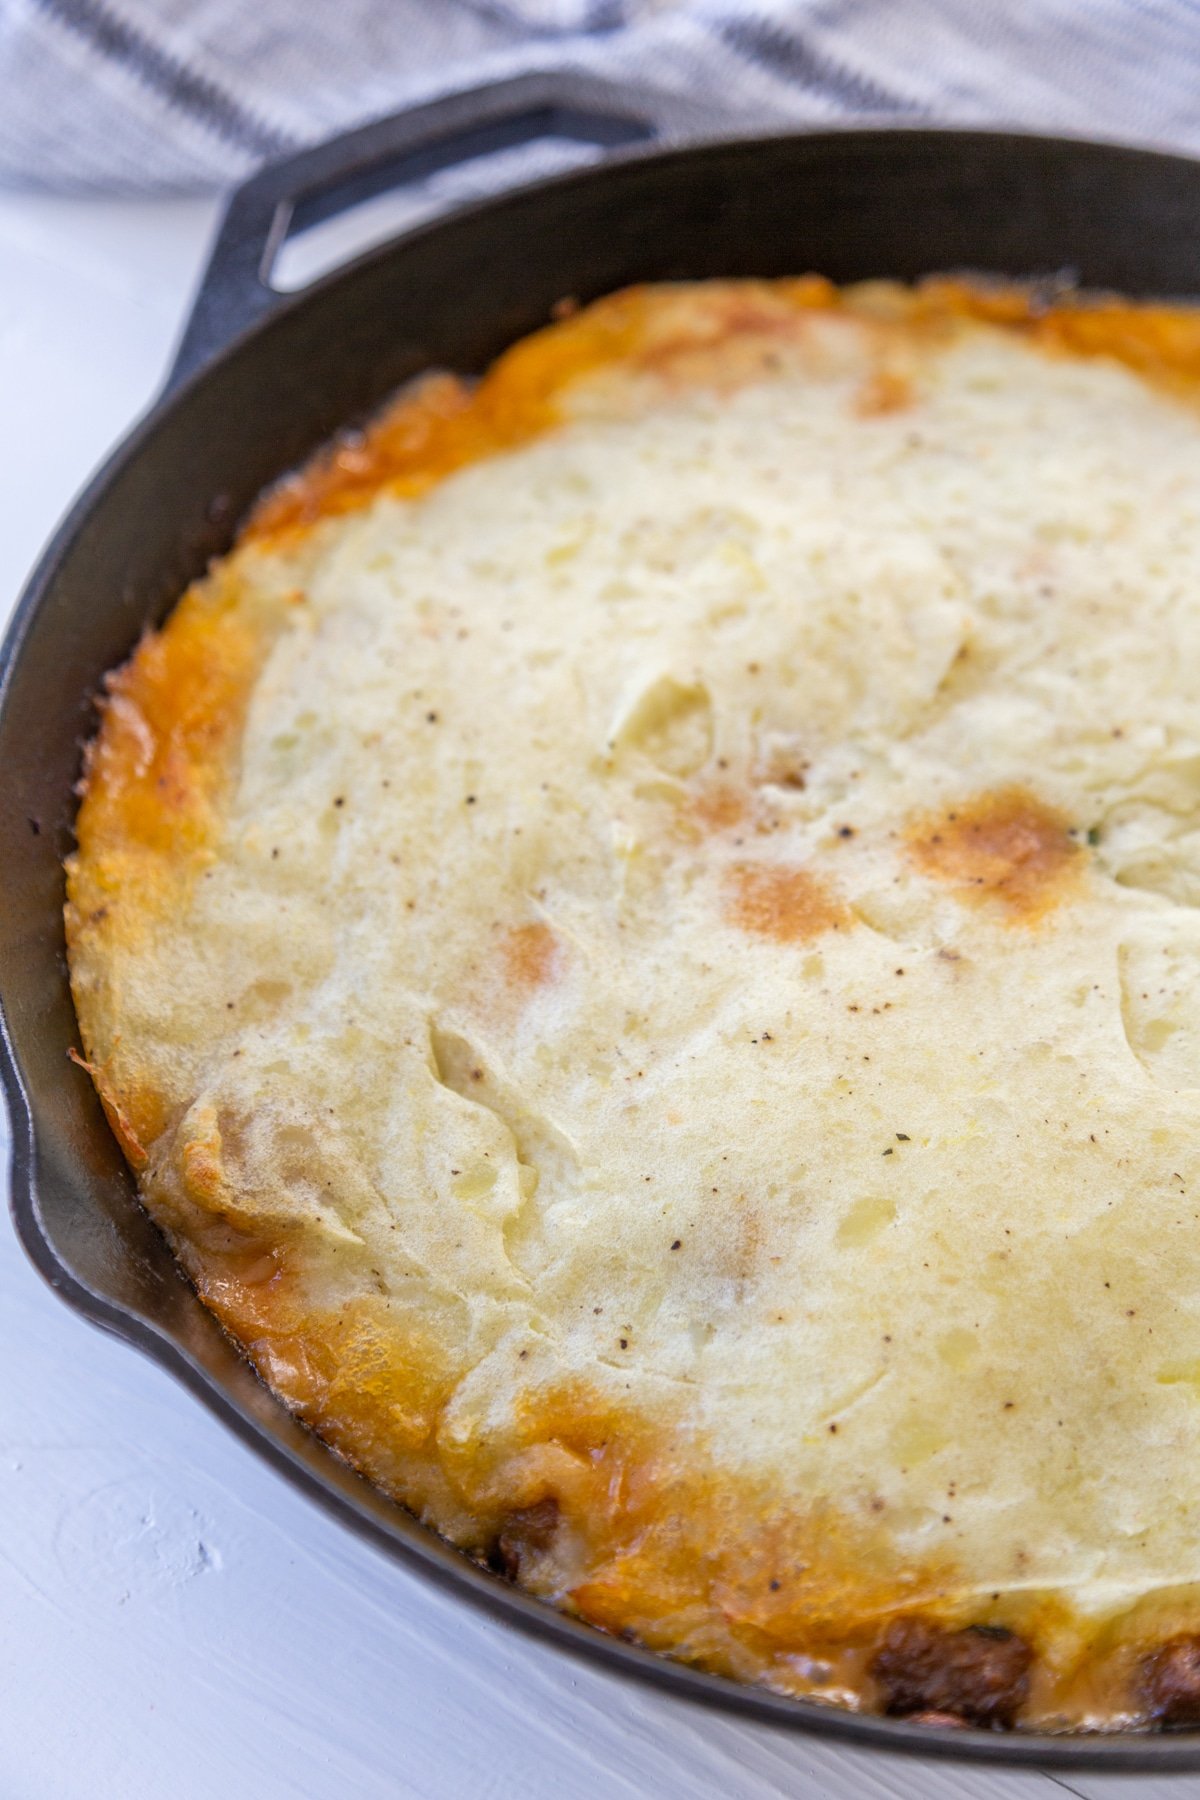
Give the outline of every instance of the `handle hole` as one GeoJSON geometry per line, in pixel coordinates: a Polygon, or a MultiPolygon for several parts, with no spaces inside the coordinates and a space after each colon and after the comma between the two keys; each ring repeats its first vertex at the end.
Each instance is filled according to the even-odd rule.
{"type": "Polygon", "coordinates": [[[440,213],[477,198],[598,160],[606,150],[650,140],[654,130],[641,121],[580,113],[548,107],[507,120],[498,121],[397,156],[298,198],[262,278],[275,292],[295,293],[354,257],[440,213]]]}

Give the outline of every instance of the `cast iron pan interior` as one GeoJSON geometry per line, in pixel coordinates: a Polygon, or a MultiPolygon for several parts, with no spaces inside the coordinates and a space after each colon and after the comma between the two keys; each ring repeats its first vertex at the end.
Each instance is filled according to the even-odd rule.
{"type": "Polygon", "coordinates": [[[1200,162],[1117,147],[988,132],[876,129],[739,138],[663,147],[655,134],[696,128],[683,107],[577,80],[534,77],[436,103],[270,169],[234,196],[166,393],[85,493],[51,543],[10,628],[0,676],[0,984],[6,1037],[5,1080],[14,1123],[13,1215],[24,1246],[50,1284],[87,1316],[156,1357],[292,1480],[367,1538],[512,1622],[694,1698],[877,1746],[1026,1763],[1156,1769],[1200,1768],[1195,1734],[1074,1739],[935,1730],[785,1699],[682,1667],[559,1615],[448,1548],[356,1476],[290,1418],[237,1355],[193,1294],[142,1210],[86,1075],[66,1060],[76,1035],[63,958],[61,861],[71,845],[72,792],[100,678],[228,542],[254,495],[337,428],[370,411],[399,383],[432,365],[479,372],[503,346],[541,324],[564,295],[585,301],[632,281],[818,271],[838,281],[966,268],[1016,277],[1069,275],[1088,286],[1156,296],[1200,295],[1200,162]],[[381,186],[548,132],[592,140],[613,152],[608,162],[476,205],[412,232],[285,302],[261,278],[291,216],[315,218],[381,186]]]}

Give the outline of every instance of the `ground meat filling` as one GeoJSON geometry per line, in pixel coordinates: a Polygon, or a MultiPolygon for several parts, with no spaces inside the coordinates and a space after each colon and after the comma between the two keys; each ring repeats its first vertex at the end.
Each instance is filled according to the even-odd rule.
{"type": "Polygon", "coordinates": [[[514,1510],[498,1535],[492,1561],[496,1571],[515,1581],[520,1577],[523,1560],[548,1548],[552,1542],[559,1523],[560,1511],[557,1500],[551,1495],[528,1507],[514,1510]]]}
{"type": "Polygon", "coordinates": [[[1200,1636],[1181,1635],[1167,1641],[1145,1660],[1142,1667],[1141,1700],[1152,1721],[1166,1728],[1200,1725],[1200,1636]]]}
{"type": "Polygon", "coordinates": [[[870,1669],[881,1691],[882,1709],[892,1716],[923,1716],[926,1722],[966,1723],[994,1729],[1010,1728],[1027,1696],[1032,1651],[1022,1638],[1002,1627],[976,1626],[950,1631],[917,1617],[893,1621],[870,1669]]]}

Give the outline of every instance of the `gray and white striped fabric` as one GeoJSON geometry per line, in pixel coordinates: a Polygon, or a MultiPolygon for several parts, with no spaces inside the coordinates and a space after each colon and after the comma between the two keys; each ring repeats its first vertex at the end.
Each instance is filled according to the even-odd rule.
{"type": "Polygon", "coordinates": [[[200,191],[234,182],[261,162],[401,106],[522,69],[565,68],[623,78],[709,101],[722,114],[817,123],[853,114],[1058,129],[1200,152],[1200,0],[253,0],[0,0],[0,182],[72,191],[200,191]]]}

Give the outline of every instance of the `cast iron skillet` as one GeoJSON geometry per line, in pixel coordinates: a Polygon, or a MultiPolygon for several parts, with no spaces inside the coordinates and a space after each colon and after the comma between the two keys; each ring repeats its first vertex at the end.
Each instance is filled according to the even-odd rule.
{"type": "Polygon", "coordinates": [[[164,394],[79,500],[51,543],[17,610],[0,663],[0,966],[5,1086],[14,1124],[13,1216],[24,1247],[49,1283],[81,1313],[156,1358],[291,1480],[366,1539],[514,1624],[698,1700],[867,1745],[1040,1765],[1172,1770],[1200,1768],[1200,1734],[1071,1738],[934,1729],[788,1699],[686,1668],[556,1613],[448,1547],[348,1469],[274,1400],[202,1307],[143,1210],[87,1076],[66,1059],[77,1032],[66,978],[61,909],[82,741],[92,732],[97,683],[230,539],[251,499],[333,431],[377,405],[396,385],[432,364],[479,372],[505,345],[543,323],[560,297],[592,298],[634,280],[821,272],[838,281],[965,268],[1023,278],[1068,272],[1086,285],[1158,296],[1200,295],[1200,162],[1100,144],[985,132],[896,128],[743,137],[665,147],[654,139],[698,130],[689,108],[581,80],[536,76],[435,103],[299,156],[256,177],[233,196],[164,394]],[[593,141],[613,152],[603,165],[526,187],[422,226],[287,300],[267,287],[270,264],[291,223],[310,223],[372,193],[484,153],[549,135],[593,141]]]}

